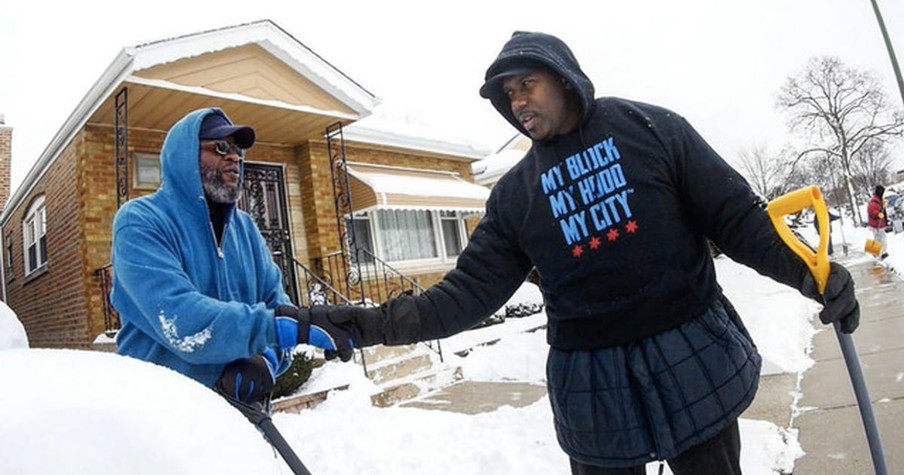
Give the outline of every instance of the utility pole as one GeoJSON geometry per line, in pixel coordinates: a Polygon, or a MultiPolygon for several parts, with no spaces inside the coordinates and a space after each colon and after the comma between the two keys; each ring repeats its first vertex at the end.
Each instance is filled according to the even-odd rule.
{"type": "Polygon", "coordinates": [[[886,46],[895,74],[900,94],[902,99],[902,103],[904,103],[904,82],[889,35],[876,0],[871,0],[871,3],[884,39],[886,46]]]}

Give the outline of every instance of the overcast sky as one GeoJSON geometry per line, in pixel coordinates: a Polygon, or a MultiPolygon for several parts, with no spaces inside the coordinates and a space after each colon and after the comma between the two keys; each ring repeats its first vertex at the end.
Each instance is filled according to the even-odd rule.
{"type": "MultiPolygon", "coordinates": [[[[902,104],[888,56],[869,0],[656,0],[612,1],[458,0],[445,3],[395,0],[301,1],[188,1],[158,0],[140,3],[85,0],[77,2],[9,0],[0,11],[0,112],[13,129],[13,188],[17,186],[83,96],[123,47],[185,34],[269,18],[378,97],[396,113],[490,148],[501,146],[515,131],[477,93],[486,69],[513,31],[520,29],[551,32],[568,43],[595,84],[598,95],[613,95],[663,105],[685,116],[720,153],[733,163],[739,150],[756,146],[780,149],[785,123],[774,107],[775,95],[786,78],[801,71],[810,57],[833,54],[849,66],[870,71],[880,79],[894,105],[902,104]]],[[[899,56],[904,52],[904,1],[877,0],[899,56]]],[[[904,156],[904,147],[898,147],[895,154],[904,156]]]]}

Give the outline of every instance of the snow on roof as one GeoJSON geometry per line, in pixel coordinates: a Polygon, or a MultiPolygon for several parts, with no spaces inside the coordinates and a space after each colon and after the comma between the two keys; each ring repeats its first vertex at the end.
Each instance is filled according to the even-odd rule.
{"type": "Polygon", "coordinates": [[[491,186],[504,174],[523,158],[532,145],[530,138],[519,133],[514,135],[494,153],[471,165],[472,173],[476,182],[485,186],[491,186]]]}
{"type": "Polygon", "coordinates": [[[525,152],[516,150],[506,150],[487,157],[473,164],[472,168],[472,172],[483,177],[494,176],[503,174],[524,157],[525,152]]]}
{"type": "Polygon", "coordinates": [[[348,126],[343,129],[345,139],[380,145],[393,146],[430,152],[462,156],[477,159],[487,156],[492,150],[469,139],[450,134],[445,129],[418,121],[412,117],[392,112],[385,104],[374,109],[373,114],[348,126]]]}

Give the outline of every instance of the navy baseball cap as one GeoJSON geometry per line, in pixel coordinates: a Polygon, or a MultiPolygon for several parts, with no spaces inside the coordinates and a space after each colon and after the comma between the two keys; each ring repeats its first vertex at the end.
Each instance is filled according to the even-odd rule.
{"type": "Polygon", "coordinates": [[[503,83],[507,78],[544,69],[551,70],[550,67],[541,61],[531,58],[524,58],[517,57],[502,61],[493,65],[486,75],[485,82],[479,91],[481,97],[490,99],[493,95],[501,93],[501,88],[503,83]]]}
{"type": "Polygon", "coordinates": [[[233,136],[235,143],[240,147],[244,149],[250,148],[255,142],[255,132],[252,127],[243,125],[234,125],[227,116],[216,113],[206,115],[202,122],[199,134],[199,139],[212,140],[216,140],[225,138],[229,136],[233,136]]]}

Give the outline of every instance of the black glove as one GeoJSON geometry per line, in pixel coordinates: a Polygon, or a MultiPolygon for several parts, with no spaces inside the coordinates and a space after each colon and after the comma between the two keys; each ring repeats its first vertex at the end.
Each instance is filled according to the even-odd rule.
{"type": "Polygon", "coordinates": [[[284,305],[276,307],[277,325],[281,333],[287,331],[287,317],[291,317],[297,326],[297,343],[313,345],[324,350],[324,355],[327,360],[332,360],[338,356],[344,363],[351,359],[355,342],[352,338],[353,330],[350,325],[336,325],[326,317],[331,306],[317,306],[310,308],[299,308],[284,305]]]}
{"type": "Polygon", "coordinates": [[[860,315],[859,304],[855,296],[853,280],[848,270],[839,264],[832,262],[830,266],[830,272],[824,293],[820,296],[813,276],[807,273],[801,286],[800,293],[823,304],[824,308],[820,312],[819,317],[823,324],[831,324],[840,320],[842,332],[849,334],[854,332],[859,325],[859,319],[860,315]]]}
{"type": "Polygon", "coordinates": [[[339,305],[330,307],[329,314],[329,320],[333,323],[342,327],[351,328],[353,333],[353,338],[357,347],[367,347],[386,343],[383,327],[383,314],[380,308],[374,307],[364,307],[353,305],[339,305]]]}
{"type": "Polygon", "coordinates": [[[249,405],[261,403],[266,407],[275,383],[274,369],[265,357],[261,355],[256,355],[248,359],[236,360],[226,365],[220,378],[216,385],[216,389],[228,397],[249,405]]]}
{"type": "Polygon", "coordinates": [[[409,344],[424,340],[421,319],[416,300],[409,290],[394,298],[388,300],[379,307],[339,306],[332,306],[329,315],[330,320],[336,324],[343,326],[352,325],[357,346],[364,347],[378,344],[393,345],[409,344]]]}

